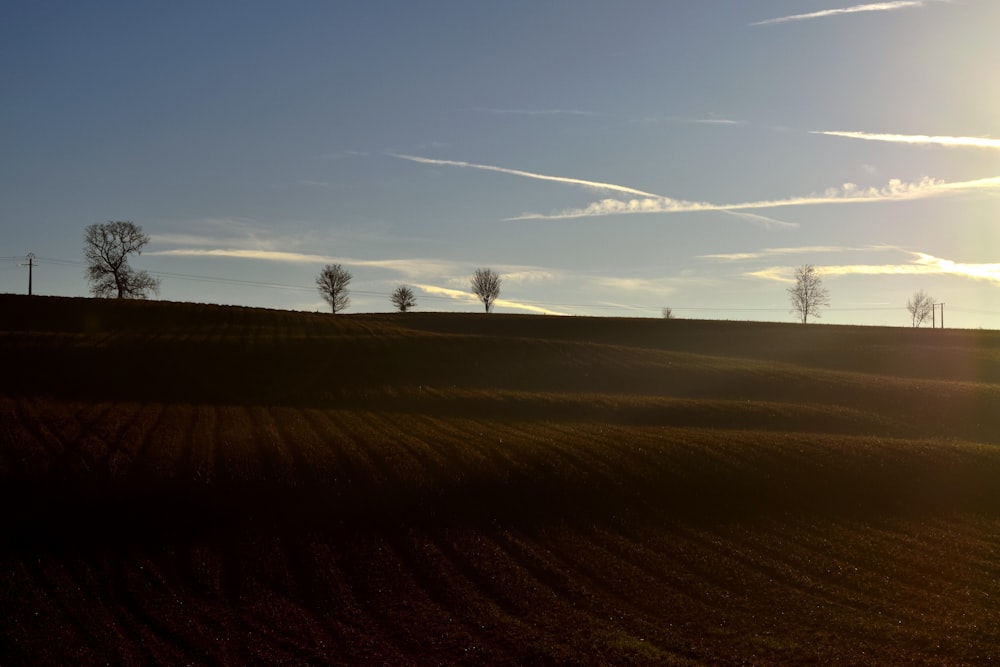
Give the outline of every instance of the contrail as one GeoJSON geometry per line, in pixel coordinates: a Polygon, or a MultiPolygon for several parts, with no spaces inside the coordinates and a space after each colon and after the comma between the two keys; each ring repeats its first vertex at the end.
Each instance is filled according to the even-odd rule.
{"type": "Polygon", "coordinates": [[[886,11],[915,7],[921,7],[927,4],[924,0],[897,0],[897,1],[866,4],[843,8],[828,9],[809,13],[780,17],[751,23],[750,26],[759,26],[829,17],[839,15],[865,12],[886,11]]]}
{"type": "Polygon", "coordinates": [[[892,178],[886,186],[863,188],[849,182],[838,188],[831,188],[821,194],[775,200],[768,200],[728,204],[717,204],[706,202],[693,202],[663,198],[634,199],[627,201],[604,199],[582,208],[569,209],[553,214],[526,213],[506,220],[554,220],[645,213],[676,213],[710,211],[744,212],[749,210],[768,209],[783,207],[913,200],[979,190],[1000,190],[1000,177],[988,177],[969,181],[945,182],[930,178],[925,178],[915,182],[905,182],[892,178]]]}
{"type": "Polygon", "coordinates": [[[461,167],[508,174],[533,179],[575,185],[599,190],[614,191],[646,197],[661,198],[661,195],[650,193],[620,185],[563,177],[547,175],[489,165],[485,165],[459,161],[433,159],[401,154],[390,154],[394,157],[423,164],[461,167]]]}
{"type": "Polygon", "coordinates": [[[969,147],[993,149],[1000,149],[1000,139],[995,139],[983,137],[968,137],[894,134],[888,133],[876,133],[845,131],[809,131],[812,134],[841,137],[863,140],[910,144],[940,145],[950,147],[969,147]]]}

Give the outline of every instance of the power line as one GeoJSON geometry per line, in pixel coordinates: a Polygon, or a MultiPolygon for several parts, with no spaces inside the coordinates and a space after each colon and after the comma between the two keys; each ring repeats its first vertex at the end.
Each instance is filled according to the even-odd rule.
{"type": "Polygon", "coordinates": [[[1000,315],[1000,311],[994,311],[981,309],[961,307],[959,306],[953,306],[953,310],[956,311],[966,313],[972,313],[990,315],[1000,315]]]}
{"type": "MultiPolygon", "coordinates": [[[[148,271],[151,275],[174,278],[185,280],[211,282],[249,286],[280,289],[307,290],[311,291],[314,287],[304,287],[304,286],[243,279],[228,278],[224,277],[161,271],[148,271]]],[[[42,257],[37,259],[53,264],[71,266],[86,266],[86,263],[81,261],[42,257]]]]}
{"type": "Polygon", "coordinates": [[[78,260],[68,260],[55,258],[39,257],[35,256],[37,260],[46,262],[51,264],[58,265],[86,266],[86,263],[78,260]]]}
{"type": "Polygon", "coordinates": [[[293,285],[241,279],[207,276],[192,274],[184,274],[172,272],[162,272],[150,271],[151,274],[162,277],[168,277],[194,281],[215,282],[267,288],[299,290],[313,290],[312,286],[308,288],[300,285],[293,285]]]}

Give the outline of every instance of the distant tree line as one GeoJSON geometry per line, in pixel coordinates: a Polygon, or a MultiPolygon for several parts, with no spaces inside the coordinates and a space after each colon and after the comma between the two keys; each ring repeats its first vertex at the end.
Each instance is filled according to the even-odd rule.
{"type": "MultiPolygon", "coordinates": [[[[125,299],[144,299],[159,292],[160,281],[147,272],[133,269],[129,263],[129,256],[139,255],[151,239],[140,226],[130,221],[109,221],[86,226],[84,236],[84,253],[91,293],[97,297],[125,299]]],[[[829,294],[823,284],[819,271],[813,265],[805,264],[794,270],[794,285],[787,289],[793,312],[804,325],[811,318],[818,318],[822,307],[829,306],[829,294]]],[[[317,289],[335,315],[350,305],[349,288],[353,275],[340,264],[326,264],[316,278],[317,289]]],[[[502,279],[498,272],[490,268],[477,268],[471,278],[471,291],[484,306],[485,312],[490,313],[500,295],[502,279]]],[[[908,301],[906,307],[910,315],[912,327],[917,328],[934,317],[935,304],[931,296],[919,289],[908,301]]],[[[407,285],[398,285],[390,295],[390,303],[403,314],[416,307],[417,302],[413,289],[407,285]]],[[[664,319],[673,319],[672,308],[664,307],[661,312],[664,319]]]]}
{"type": "MultiPolygon", "coordinates": [[[[140,254],[151,239],[140,226],[130,221],[109,221],[87,226],[84,233],[84,254],[87,264],[87,276],[92,294],[96,297],[126,299],[144,299],[159,293],[160,281],[147,272],[134,269],[129,263],[130,256],[140,254]]],[[[349,286],[354,276],[339,263],[324,265],[316,279],[317,290],[335,314],[350,306],[349,286]]],[[[471,282],[472,293],[484,304],[486,312],[491,312],[500,292],[502,280],[497,272],[488,268],[477,268],[474,273],[471,282]]],[[[408,312],[418,304],[413,289],[407,285],[400,285],[390,294],[390,301],[399,312],[408,312]]]]}
{"type": "MultiPolygon", "coordinates": [[[[787,289],[792,305],[792,312],[796,314],[804,325],[810,317],[820,317],[820,307],[829,305],[829,294],[823,285],[822,280],[817,269],[811,265],[804,265],[797,268],[794,274],[795,284],[787,289]]],[[[906,306],[911,318],[911,326],[916,328],[929,321],[933,321],[935,304],[933,298],[923,290],[918,290],[908,301],[906,306]]],[[[664,308],[664,317],[670,318],[670,308],[664,308]]]]}
{"type": "MultiPolygon", "coordinates": [[[[333,314],[341,311],[349,305],[349,287],[352,277],[350,272],[339,264],[328,264],[321,271],[316,280],[317,287],[321,295],[330,306],[333,314]]],[[[471,279],[471,292],[484,304],[486,313],[492,312],[494,304],[499,296],[502,280],[498,272],[488,268],[477,268],[471,279]]],[[[390,294],[390,301],[401,314],[407,312],[416,306],[416,297],[412,288],[407,285],[400,285],[390,294]]]]}

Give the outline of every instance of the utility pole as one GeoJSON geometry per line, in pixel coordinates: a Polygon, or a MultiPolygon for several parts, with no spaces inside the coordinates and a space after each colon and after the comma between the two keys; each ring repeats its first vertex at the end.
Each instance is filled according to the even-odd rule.
{"type": "Polygon", "coordinates": [[[944,329],[944,309],[945,303],[944,302],[940,303],[932,303],[932,328],[937,328],[936,320],[937,306],[941,306],[941,326],[940,328],[944,329]]]}
{"type": "Polygon", "coordinates": [[[29,270],[28,295],[31,296],[32,294],[33,268],[34,264],[34,254],[29,252],[26,257],[27,263],[21,266],[27,266],[29,270]]]}

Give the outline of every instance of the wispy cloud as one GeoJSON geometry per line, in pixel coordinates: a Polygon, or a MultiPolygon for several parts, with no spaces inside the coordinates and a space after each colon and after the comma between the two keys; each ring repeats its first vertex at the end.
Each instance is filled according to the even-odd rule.
{"type": "Polygon", "coordinates": [[[620,185],[572,178],[548,175],[488,165],[458,161],[433,159],[401,154],[392,154],[393,157],[422,164],[441,166],[449,166],[481,170],[507,174],[532,179],[581,186],[587,188],[608,191],[614,191],[646,197],[660,197],[655,194],[620,185]]]}
{"type": "MultiPolygon", "coordinates": [[[[816,266],[817,272],[824,277],[835,276],[860,275],[931,275],[944,273],[931,266],[912,263],[910,264],[868,264],[830,265],[816,266]]],[[[776,266],[748,272],[744,275],[751,277],[777,282],[795,283],[795,267],[776,266]]]]}
{"type": "Polygon", "coordinates": [[[708,117],[692,119],[687,121],[698,124],[717,125],[745,125],[746,121],[731,119],[732,118],[723,117],[710,113],[708,117]]]}
{"type": "Polygon", "coordinates": [[[709,285],[714,284],[714,280],[708,278],[687,276],[681,277],[660,277],[654,278],[614,276],[597,276],[589,280],[596,290],[605,291],[610,291],[617,294],[639,294],[645,296],[651,296],[658,299],[694,285],[709,285]]]}
{"type": "Polygon", "coordinates": [[[937,145],[949,147],[970,147],[988,149],[1000,149],[1000,139],[984,137],[940,136],[926,135],[912,135],[847,131],[811,131],[810,134],[840,137],[870,141],[925,145],[937,145]]]}
{"type": "Polygon", "coordinates": [[[698,117],[692,116],[637,116],[627,117],[628,121],[633,123],[652,124],[690,124],[705,125],[728,126],[738,126],[747,125],[747,121],[731,118],[713,113],[708,113],[707,115],[698,117]]]}
{"type": "Polygon", "coordinates": [[[835,8],[800,14],[784,16],[760,21],[749,24],[751,26],[760,26],[807,20],[827,18],[841,15],[870,12],[881,12],[926,6],[930,2],[935,0],[898,0],[894,1],[864,4],[843,8],[835,8]]]}
{"type": "Polygon", "coordinates": [[[924,253],[916,253],[918,265],[935,268],[937,273],[956,275],[977,280],[985,280],[1000,283],[1000,263],[977,263],[973,264],[957,262],[924,253]]]}
{"type": "Polygon", "coordinates": [[[526,213],[506,219],[510,221],[531,220],[554,220],[645,213],[671,213],[722,210],[723,207],[709,203],[678,200],[666,197],[647,197],[642,199],[623,200],[608,198],[590,204],[585,207],[568,209],[552,214],[526,213]]]}
{"type": "Polygon", "coordinates": [[[446,297],[469,305],[478,303],[477,297],[469,291],[443,287],[436,285],[424,283],[414,283],[413,287],[417,288],[430,295],[437,296],[446,297]]]}
{"type": "Polygon", "coordinates": [[[464,272],[468,269],[466,264],[445,260],[429,258],[402,258],[371,260],[351,258],[342,258],[338,262],[348,265],[389,271],[398,274],[405,279],[418,281],[425,280],[431,277],[435,278],[464,272]]]}
{"type": "Polygon", "coordinates": [[[762,252],[755,251],[753,252],[721,253],[706,254],[698,256],[699,259],[705,259],[725,261],[747,261],[761,258],[765,256],[762,252]]]}
{"type": "Polygon", "coordinates": [[[885,245],[853,246],[825,245],[783,247],[767,248],[751,252],[706,254],[697,256],[701,259],[706,259],[726,261],[742,261],[769,257],[802,254],[808,254],[846,252],[872,252],[895,251],[901,250],[894,246],[885,245]]]}
{"type": "Polygon", "coordinates": [[[546,307],[528,303],[518,302],[506,299],[498,298],[494,304],[498,306],[531,312],[539,314],[554,315],[568,315],[569,313],[559,311],[546,307]]]}
{"type": "Polygon", "coordinates": [[[309,242],[309,232],[303,232],[301,225],[293,224],[294,232],[277,233],[276,229],[288,228],[288,222],[275,222],[267,224],[249,218],[229,217],[227,218],[207,218],[185,221],[179,225],[184,231],[177,233],[156,233],[151,235],[151,239],[154,244],[189,246],[201,248],[229,248],[242,250],[270,251],[299,246],[309,242]]]}
{"type": "Polygon", "coordinates": [[[797,228],[801,225],[797,223],[779,220],[767,216],[739,211],[724,210],[723,212],[738,218],[757,224],[766,228],[797,228]]]}
{"type": "MultiPolygon", "coordinates": [[[[872,275],[949,275],[974,280],[983,280],[1000,284],[1000,263],[961,263],[920,252],[909,252],[913,259],[908,263],[827,265],[817,267],[818,272],[823,276],[872,275]]],[[[794,282],[794,267],[768,267],[745,275],[762,279],[788,283],[794,282]]]]}
{"type": "Polygon", "coordinates": [[[915,182],[906,182],[892,178],[887,185],[880,187],[863,187],[853,183],[846,183],[838,187],[829,188],[822,193],[776,200],[766,200],[728,204],[679,200],[663,197],[649,197],[629,200],[605,199],[581,208],[569,209],[553,214],[525,213],[508,220],[555,220],[646,213],[672,213],[714,211],[742,211],[785,207],[913,200],[952,195],[978,190],[1000,190],[1000,177],[996,177],[956,182],[946,182],[928,177],[915,182]]]}
{"type": "Polygon", "coordinates": [[[196,248],[183,248],[177,249],[147,252],[147,255],[179,257],[204,257],[244,259],[296,263],[328,263],[336,260],[327,256],[292,252],[265,250],[243,249],[230,249],[218,248],[214,249],[196,248]]]}
{"type": "MultiPolygon", "coordinates": [[[[469,291],[443,287],[430,284],[414,284],[415,287],[430,295],[446,297],[468,305],[480,305],[478,298],[469,291]]],[[[568,315],[566,313],[530,303],[523,303],[507,299],[497,299],[494,304],[497,306],[541,314],[554,315],[568,315]]]]}
{"type": "MultiPolygon", "coordinates": [[[[284,263],[315,264],[338,263],[356,269],[362,268],[389,272],[406,281],[425,282],[431,280],[446,280],[458,285],[467,285],[472,270],[467,262],[429,258],[410,257],[386,259],[367,259],[344,256],[332,256],[281,250],[218,247],[214,248],[194,247],[186,247],[147,252],[146,255],[173,257],[240,259],[284,263]]],[[[505,285],[514,285],[556,281],[566,278],[565,274],[556,270],[524,265],[496,265],[505,285]]],[[[173,238],[189,242],[202,240],[197,237],[178,236],[173,238]]]]}
{"type": "Polygon", "coordinates": [[[524,268],[516,268],[512,270],[503,272],[502,278],[505,284],[514,284],[533,283],[553,280],[557,278],[556,274],[549,270],[526,267],[524,268]]]}
{"type": "Polygon", "coordinates": [[[621,185],[568,177],[556,176],[463,161],[434,159],[402,154],[391,154],[396,158],[423,164],[474,169],[501,173],[532,179],[634,195],[639,198],[625,199],[606,198],[581,208],[573,208],[550,214],[528,212],[504,219],[508,221],[539,220],[555,220],[646,213],[673,213],[715,211],[738,213],[756,222],[788,227],[796,225],[763,216],[745,213],[751,210],[798,206],[911,200],[956,194],[976,190],[1000,190],[1000,176],[959,182],[947,182],[928,177],[914,182],[905,182],[899,179],[890,179],[886,185],[865,187],[849,182],[837,187],[828,188],[823,193],[783,199],[724,204],[676,199],[621,185]]]}

